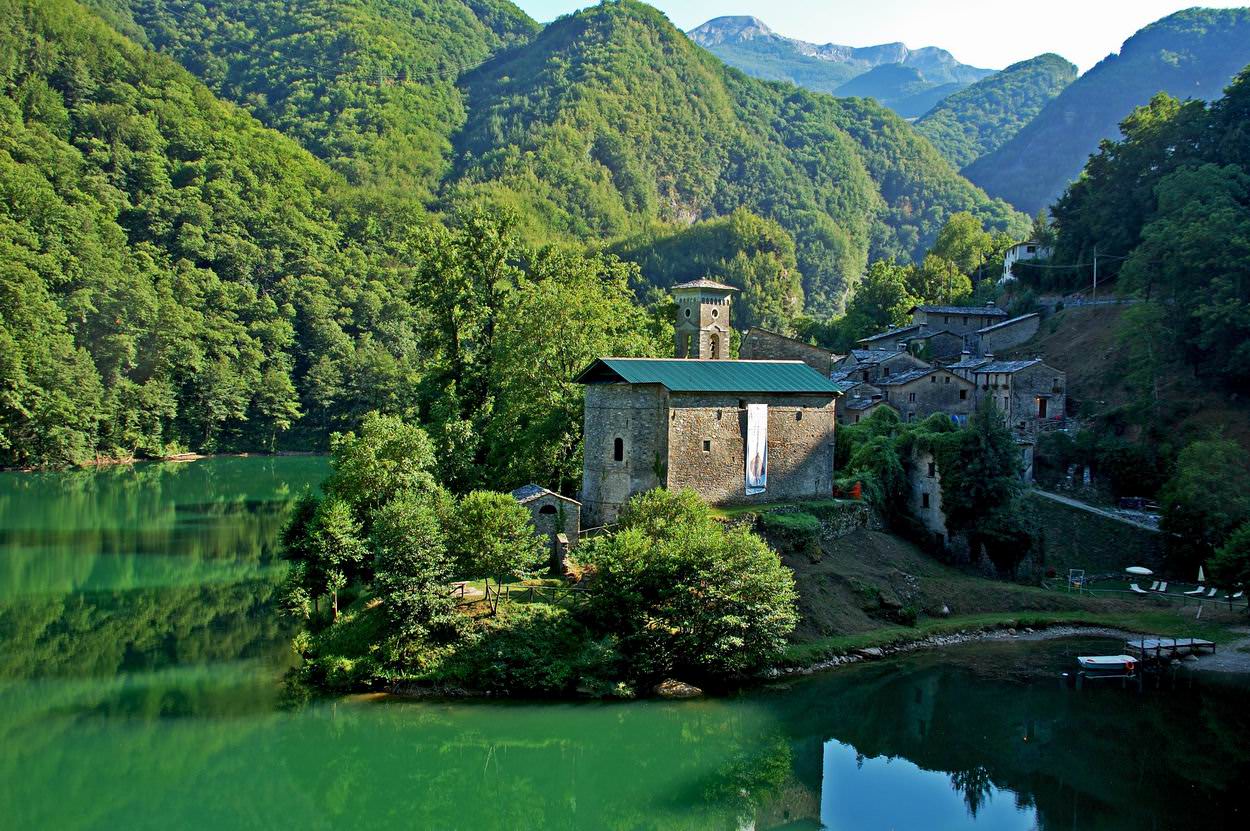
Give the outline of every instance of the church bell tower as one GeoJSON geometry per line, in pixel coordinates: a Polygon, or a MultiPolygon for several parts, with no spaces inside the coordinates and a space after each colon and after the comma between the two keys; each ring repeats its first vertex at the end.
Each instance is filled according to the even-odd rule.
{"type": "Polygon", "coordinates": [[[673,292],[677,305],[677,318],[675,324],[675,357],[704,360],[724,360],[730,358],[730,312],[733,296],[739,289],[705,279],[701,279],[674,286],[673,292]]]}

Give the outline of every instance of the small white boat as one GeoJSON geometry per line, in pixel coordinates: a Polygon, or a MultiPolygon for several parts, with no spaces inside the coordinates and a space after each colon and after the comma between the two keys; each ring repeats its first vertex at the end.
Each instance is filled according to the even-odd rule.
{"type": "Polygon", "coordinates": [[[1122,654],[1113,656],[1078,656],[1077,660],[1082,669],[1088,672],[1119,673],[1129,673],[1134,671],[1138,661],[1132,656],[1122,654]]]}

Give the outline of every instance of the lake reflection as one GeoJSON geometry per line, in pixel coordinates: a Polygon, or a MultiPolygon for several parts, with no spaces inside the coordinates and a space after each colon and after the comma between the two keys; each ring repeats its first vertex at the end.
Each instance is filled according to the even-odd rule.
{"type": "Polygon", "coordinates": [[[1244,824],[1241,795],[1250,779],[1245,686],[1205,680],[1167,692],[1061,691],[1056,676],[1076,652],[1118,648],[1117,643],[1001,643],[964,647],[758,687],[727,698],[686,702],[604,703],[329,701],[292,705],[280,683],[290,631],[272,615],[273,592],[282,570],[275,549],[287,502],[326,472],[324,460],[257,458],[58,476],[0,475],[0,799],[5,827],[42,829],[183,828],[681,829],[714,828],[946,829],[1219,828],[1244,824]]]}

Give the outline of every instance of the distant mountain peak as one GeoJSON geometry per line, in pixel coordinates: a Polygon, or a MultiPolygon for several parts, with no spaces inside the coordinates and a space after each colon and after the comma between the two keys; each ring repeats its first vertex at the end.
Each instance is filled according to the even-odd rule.
{"type": "Polygon", "coordinates": [[[727,42],[742,42],[762,37],[778,37],[764,22],[753,16],[722,16],[710,20],[687,33],[691,39],[705,47],[727,42]]]}

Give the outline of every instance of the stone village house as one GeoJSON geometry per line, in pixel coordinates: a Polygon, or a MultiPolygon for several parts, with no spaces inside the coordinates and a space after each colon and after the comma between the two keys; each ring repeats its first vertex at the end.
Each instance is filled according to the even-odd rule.
{"type": "Polygon", "coordinates": [[[735,288],[700,279],[674,288],[678,301],[675,359],[600,358],[579,375],[577,381],[586,385],[582,493],[585,526],[613,524],[631,496],[658,487],[673,489],[690,488],[712,504],[749,503],[824,496],[832,493],[837,386],[825,375],[799,360],[727,360],[730,309],[735,288]]]}

